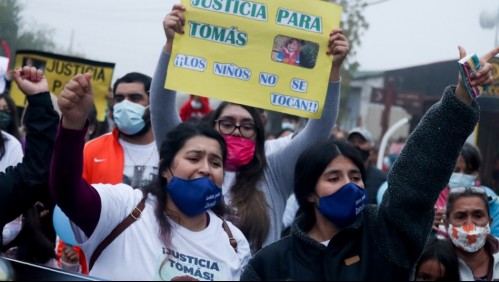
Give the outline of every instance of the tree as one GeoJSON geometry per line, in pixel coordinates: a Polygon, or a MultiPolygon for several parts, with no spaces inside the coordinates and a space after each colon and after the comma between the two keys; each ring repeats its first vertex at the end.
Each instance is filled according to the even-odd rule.
{"type": "MultiPolygon", "coordinates": [[[[26,30],[24,27],[24,23],[21,14],[24,5],[18,0],[2,0],[0,3],[0,40],[5,40],[9,46],[11,52],[11,56],[14,57],[16,50],[21,49],[27,49],[43,51],[48,51],[56,49],[56,45],[51,38],[55,30],[39,26],[33,29],[30,25],[30,30],[26,30]]],[[[0,47],[0,56],[6,56],[5,51],[0,47]]]]}
{"type": "MultiPolygon", "coordinates": [[[[369,27],[369,25],[363,15],[363,10],[369,4],[364,0],[321,0],[334,3],[343,6],[343,14],[340,26],[344,31],[345,35],[348,39],[350,44],[350,49],[349,54],[346,58],[341,72],[342,80],[342,93],[347,93],[350,86],[349,84],[353,74],[357,71],[359,64],[355,58],[357,51],[361,44],[361,38],[364,33],[369,27]]],[[[340,107],[338,122],[339,125],[345,115],[344,111],[347,107],[340,107]]],[[[340,104],[345,105],[346,101],[347,95],[342,95],[340,104]]]]}
{"type": "Polygon", "coordinates": [[[350,51],[343,65],[343,69],[348,73],[351,74],[358,70],[359,64],[355,59],[357,51],[361,44],[361,36],[363,35],[364,31],[368,29],[369,25],[363,15],[364,8],[368,5],[365,0],[330,0],[328,1],[343,6],[343,15],[341,23],[341,27],[343,30],[350,43],[350,51]]]}

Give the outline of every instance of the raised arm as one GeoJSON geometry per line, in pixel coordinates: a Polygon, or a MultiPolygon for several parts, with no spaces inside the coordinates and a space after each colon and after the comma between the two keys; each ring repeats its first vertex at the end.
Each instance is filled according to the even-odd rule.
{"type": "Polygon", "coordinates": [[[100,198],[96,190],[82,178],[83,166],[83,157],[84,137],[88,127],[87,119],[93,104],[93,94],[90,82],[91,75],[87,74],[79,74],[66,84],[58,99],[58,104],[62,114],[62,119],[57,133],[54,152],[51,165],[50,186],[53,199],[65,214],[90,238],[97,224],[100,216],[101,206],[100,198]]]}
{"type": "MultiPolygon", "coordinates": [[[[470,98],[463,85],[460,77],[456,86],[447,87],[441,100],[429,109],[409,137],[405,146],[388,175],[388,188],[383,198],[377,220],[371,222],[376,228],[380,245],[384,245],[390,257],[401,258],[396,262],[405,267],[410,267],[417,259],[423,248],[430,231],[434,217],[434,205],[440,192],[447,184],[463,145],[476,126],[479,116],[479,110],[477,102],[470,98]]],[[[489,74],[493,66],[485,62],[499,52],[499,48],[494,50],[482,58],[483,68],[477,76],[476,85],[482,85],[492,83],[489,74]]]]}
{"type": "Polygon", "coordinates": [[[54,141],[57,125],[59,118],[53,107],[48,89],[48,84],[42,70],[38,70],[33,67],[25,67],[14,71],[14,79],[20,90],[26,95],[29,105],[26,114],[26,128],[27,130],[25,155],[22,162],[16,166],[13,166],[6,169],[5,173],[0,173],[0,227],[12,220],[31,207],[44,194],[49,194],[48,184],[50,161],[54,145],[54,141]]]}
{"type": "Polygon", "coordinates": [[[155,71],[153,76],[150,95],[151,103],[150,107],[152,126],[158,150],[166,137],[166,133],[176,127],[181,121],[176,108],[176,92],[165,88],[166,76],[175,33],[183,33],[183,27],[185,20],[183,13],[185,7],[180,4],[174,4],[171,12],[164,18],[163,25],[167,41],[162,51],[155,71]]]}

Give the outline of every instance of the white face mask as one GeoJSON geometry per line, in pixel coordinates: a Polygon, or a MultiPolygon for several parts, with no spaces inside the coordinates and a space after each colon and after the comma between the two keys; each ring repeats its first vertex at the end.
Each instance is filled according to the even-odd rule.
{"type": "Polygon", "coordinates": [[[488,223],[485,227],[478,226],[473,224],[456,227],[450,224],[449,225],[447,232],[453,243],[456,247],[460,248],[469,253],[473,253],[481,249],[485,245],[486,239],[490,233],[490,227],[488,223]]]}
{"type": "Polygon", "coordinates": [[[8,244],[14,240],[20,232],[22,228],[22,221],[17,219],[15,220],[10,222],[5,225],[2,232],[2,245],[4,246],[8,244]]]}
{"type": "Polygon", "coordinates": [[[194,109],[201,109],[203,105],[200,101],[198,101],[192,100],[191,103],[191,107],[194,109]]]}
{"type": "Polygon", "coordinates": [[[461,173],[452,173],[448,184],[449,188],[464,187],[471,187],[475,186],[475,182],[476,176],[474,175],[465,174],[461,173]]]}
{"type": "Polygon", "coordinates": [[[145,125],[145,122],[143,118],[145,110],[150,106],[145,107],[140,104],[131,102],[125,99],[121,102],[113,106],[113,115],[116,125],[120,131],[127,135],[133,135],[137,133],[143,129],[145,125]]]}
{"type": "Polygon", "coordinates": [[[295,126],[296,128],[295,124],[287,122],[282,122],[281,127],[281,129],[287,129],[294,130],[296,129],[295,126]]]}

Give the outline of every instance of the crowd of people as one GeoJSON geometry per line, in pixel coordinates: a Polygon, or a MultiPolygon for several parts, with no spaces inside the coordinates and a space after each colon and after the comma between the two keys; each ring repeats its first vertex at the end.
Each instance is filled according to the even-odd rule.
{"type": "MultiPolygon", "coordinates": [[[[165,38],[153,77],[132,71],[115,81],[108,107],[111,128],[104,130],[97,125],[91,74],[78,74],[67,83],[54,101],[42,70],[30,65],[14,70],[13,80],[29,101],[23,120],[19,119],[16,107],[8,92],[0,95],[0,226],[2,230],[2,255],[107,280],[482,280],[499,279],[499,230],[493,219],[499,211],[499,198],[492,189],[481,185],[479,178],[481,156],[478,148],[466,142],[479,120],[479,105],[468,92],[456,67],[457,83],[444,88],[441,100],[427,111],[413,132],[391,152],[392,158],[384,170],[377,169],[371,160],[377,144],[367,128],[358,127],[345,132],[335,126],[340,105],[341,67],[349,52],[349,43],[342,29],[333,29],[329,35],[327,55],[333,56],[322,117],[303,121],[291,115],[284,116],[280,132],[266,132],[264,111],[247,105],[223,102],[212,110],[208,98],[192,94],[178,112],[176,106],[177,92],[164,87],[176,34],[184,32],[186,7],[176,3],[163,20],[165,38]],[[67,238],[55,233],[53,215],[57,206],[69,219],[67,238]]],[[[480,57],[481,67],[471,84],[481,86],[492,83],[490,59],[499,53],[499,47],[480,57]]],[[[459,46],[459,58],[465,57],[466,51],[459,46]]],[[[298,44],[290,40],[288,50],[298,44]]]]}

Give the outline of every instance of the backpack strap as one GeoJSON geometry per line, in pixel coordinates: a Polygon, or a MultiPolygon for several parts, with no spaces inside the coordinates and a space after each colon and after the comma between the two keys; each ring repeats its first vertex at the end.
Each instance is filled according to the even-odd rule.
{"type": "Polygon", "coordinates": [[[230,245],[232,246],[236,253],[237,253],[237,244],[238,246],[236,239],[234,238],[229,226],[223,217],[220,217],[222,221],[222,226],[224,230],[227,234],[229,238],[230,245]]]}
{"type": "Polygon", "coordinates": [[[93,253],[89,263],[89,271],[91,270],[94,264],[100,255],[106,247],[130,225],[135,222],[139,219],[145,207],[145,203],[147,196],[144,192],[144,196],[142,199],[129,215],[119,224],[115,227],[113,231],[102,241],[93,253]]]}

